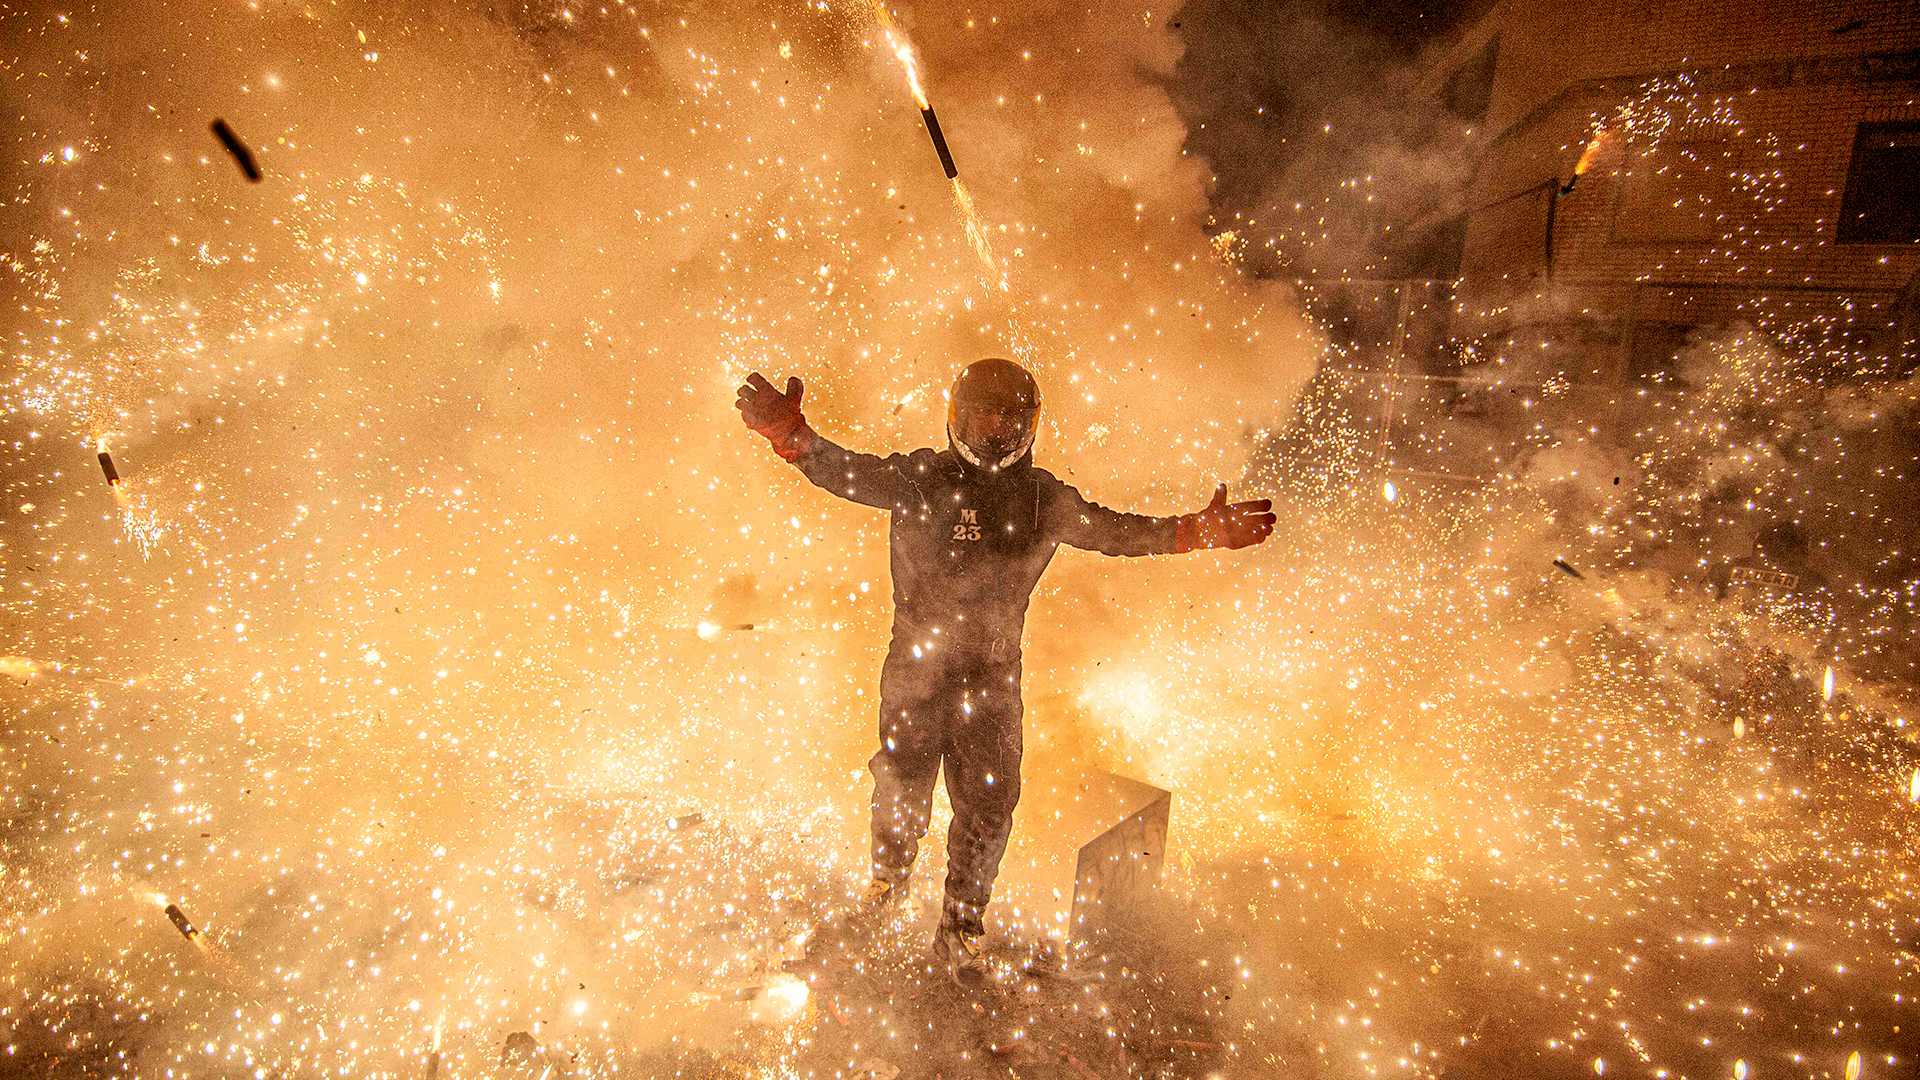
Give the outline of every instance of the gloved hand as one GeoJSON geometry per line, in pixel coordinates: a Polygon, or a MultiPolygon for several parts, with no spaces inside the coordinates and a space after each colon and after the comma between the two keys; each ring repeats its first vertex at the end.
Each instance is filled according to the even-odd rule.
{"type": "Polygon", "coordinates": [[[1227,487],[1223,483],[1217,489],[1209,505],[1202,511],[1176,518],[1175,553],[1186,553],[1197,549],[1222,547],[1236,549],[1263,542],[1271,533],[1277,518],[1271,511],[1271,500],[1264,499],[1228,504],[1226,500],[1227,487]]]}
{"type": "Polygon", "coordinates": [[[800,405],[803,394],[803,385],[797,377],[789,377],[784,394],[755,371],[748,376],[746,385],[739,388],[736,406],[741,412],[746,426],[765,437],[773,444],[773,450],[790,463],[803,454],[813,445],[814,433],[801,414],[800,405]]]}

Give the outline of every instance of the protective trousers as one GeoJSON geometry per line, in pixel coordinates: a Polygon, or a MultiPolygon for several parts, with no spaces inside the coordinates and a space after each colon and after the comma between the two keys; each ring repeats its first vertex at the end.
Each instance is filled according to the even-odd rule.
{"type": "Polygon", "coordinates": [[[984,931],[982,917],[1005,850],[1020,789],[1020,768],[1023,744],[1020,657],[1016,647],[1003,656],[938,646],[916,657],[913,644],[897,633],[890,647],[881,675],[881,747],[868,764],[875,781],[872,803],[872,855],[875,879],[904,884],[928,827],[933,787],[944,760],[947,790],[955,814],[948,834],[944,919],[975,935],[984,931]]]}

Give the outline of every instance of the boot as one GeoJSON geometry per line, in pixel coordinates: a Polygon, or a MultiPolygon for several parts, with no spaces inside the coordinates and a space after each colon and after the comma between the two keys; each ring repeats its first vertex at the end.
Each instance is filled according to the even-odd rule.
{"type": "Polygon", "coordinates": [[[978,934],[970,933],[956,922],[944,918],[932,942],[932,951],[936,964],[944,967],[957,986],[964,990],[979,990],[991,985],[992,979],[988,966],[979,949],[978,934]]]}
{"type": "Polygon", "coordinates": [[[868,882],[861,897],[860,906],[863,911],[875,912],[896,906],[905,890],[895,883],[875,878],[868,882]]]}
{"type": "Polygon", "coordinates": [[[867,882],[856,904],[851,920],[857,924],[877,924],[891,917],[905,899],[910,890],[906,881],[892,882],[877,878],[873,878],[867,882]]]}

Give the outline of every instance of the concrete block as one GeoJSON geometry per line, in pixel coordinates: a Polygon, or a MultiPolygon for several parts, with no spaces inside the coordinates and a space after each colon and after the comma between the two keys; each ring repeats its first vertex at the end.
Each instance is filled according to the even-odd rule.
{"type": "Polygon", "coordinates": [[[1104,771],[1090,770],[1025,778],[1021,807],[1016,812],[1013,841],[1003,865],[990,920],[1012,928],[1066,940],[1081,939],[1109,922],[1126,923],[1130,911],[1159,884],[1164,861],[1172,794],[1167,790],[1104,771]]]}

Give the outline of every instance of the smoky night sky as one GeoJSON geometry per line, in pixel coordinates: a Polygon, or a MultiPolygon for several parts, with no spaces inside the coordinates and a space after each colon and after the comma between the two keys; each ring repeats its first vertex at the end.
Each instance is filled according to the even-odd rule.
{"type": "MultiPolygon", "coordinates": [[[[1368,6],[1204,0],[1175,9],[1055,2],[877,7],[875,0],[490,4],[174,0],[144,4],[1,4],[0,302],[0,1073],[68,1077],[1336,1078],[1417,1077],[1870,1078],[1914,1075],[1920,751],[1913,745],[1919,397],[1909,367],[1816,349],[1783,325],[1730,322],[1677,339],[1660,377],[1629,391],[1584,383],[1545,348],[1435,377],[1435,413],[1387,396],[1303,280],[1404,264],[1383,227],[1455,214],[1473,147],[1417,90],[1422,67],[1487,5],[1368,6]],[[989,354],[1029,366],[1044,396],[1035,460],[1101,504],[1164,516],[1200,509],[1216,486],[1274,502],[1280,525],[1260,548],[1124,560],[1062,549],[1034,596],[1025,634],[1026,789],[986,943],[997,985],[967,996],[926,966],[947,812],[943,795],[910,903],[865,944],[837,930],[866,876],[867,763],[890,619],[886,517],[813,488],[741,426],[733,391],[750,371],[805,379],[810,422],[838,444],[875,453],[941,445],[954,372],[989,354]],[[1047,893],[1082,775],[1112,771],[1174,792],[1161,889],[1107,933],[1070,941],[1047,893]],[[943,174],[913,87],[935,108],[959,177],[943,174]]],[[[1785,136],[1687,88],[1633,89],[1578,134],[1615,170],[1604,139],[1711,126],[1762,162],[1727,189],[1743,212],[1792,195],[1785,136]]]]}
{"type": "Polygon", "coordinates": [[[1298,2],[1278,4],[1216,0],[1183,5],[1173,18],[1187,47],[1168,88],[1189,127],[1187,149],[1204,158],[1218,179],[1213,189],[1216,214],[1251,209],[1299,158],[1326,150],[1321,126],[1338,120],[1342,131],[1332,146],[1352,151],[1418,126],[1425,111],[1408,93],[1422,55],[1445,44],[1451,32],[1485,10],[1485,3],[1383,5],[1298,2]]]}

